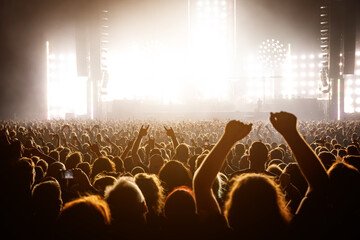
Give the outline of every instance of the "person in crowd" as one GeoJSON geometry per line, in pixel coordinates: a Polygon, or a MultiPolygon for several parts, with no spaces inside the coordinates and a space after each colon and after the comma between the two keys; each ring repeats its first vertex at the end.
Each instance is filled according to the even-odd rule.
{"type": "Polygon", "coordinates": [[[345,237],[357,235],[360,216],[359,203],[360,167],[359,152],[360,121],[300,121],[291,113],[279,112],[270,114],[269,121],[254,121],[248,124],[240,121],[210,120],[185,121],[151,120],[147,122],[136,120],[90,120],[0,121],[0,178],[4,194],[1,200],[4,235],[19,239],[22,232],[28,233],[29,238],[46,239],[71,238],[87,238],[166,239],[170,238],[216,239],[305,238],[325,239],[340,234],[345,237]]]}
{"type": "Polygon", "coordinates": [[[91,195],[93,196],[86,196],[76,199],[65,204],[61,211],[56,224],[55,236],[52,236],[56,239],[109,239],[109,228],[111,220],[111,212],[107,203],[99,196],[91,195]]]}

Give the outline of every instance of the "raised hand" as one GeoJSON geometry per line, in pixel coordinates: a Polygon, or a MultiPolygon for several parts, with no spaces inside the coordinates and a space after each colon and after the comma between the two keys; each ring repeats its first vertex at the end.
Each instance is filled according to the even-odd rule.
{"type": "Polygon", "coordinates": [[[282,135],[292,133],[297,130],[297,120],[296,116],[290,113],[281,111],[282,112],[274,113],[270,113],[270,121],[275,129],[282,135]]]}
{"type": "Polygon", "coordinates": [[[99,152],[100,154],[100,149],[98,144],[96,142],[93,144],[92,145],[90,141],[88,141],[89,147],[89,149],[98,155],[99,152]]]}
{"type": "Polygon", "coordinates": [[[143,137],[147,135],[148,135],[148,130],[150,125],[146,125],[148,126],[146,127],[145,128],[143,124],[141,127],[138,135],[141,137],[143,137]]]}
{"type": "Polygon", "coordinates": [[[173,131],[172,127],[168,128],[167,129],[165,125],[164,128],[166,132],[167,136],[171,137],[175,136],[174,129],[173,131]]]}
{"type": "Polygon", "coordinates": [[[135,139],[129,139],[127,143],[127,145],[128,147],[132,147],[135,141],[135,139]]]}
{"type": "Polygon", "coordinates": [[[224,134],[224,138],[234,143],[242,139],[247,136],[250,132],[252,128],[252,124],[246,124],[240,121],[234,120],[232,120],[228,122],[225,128],[224,134]]]}

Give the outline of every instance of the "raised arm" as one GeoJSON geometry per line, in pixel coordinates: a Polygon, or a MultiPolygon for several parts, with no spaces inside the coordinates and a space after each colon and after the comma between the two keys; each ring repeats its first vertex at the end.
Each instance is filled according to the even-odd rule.
{"type": "Polygon", "coordinates": [[[179,144],[178,140],[177,139],[174,131],[172,127],[168,128],[167,129],[164,125],[164,128],[166,132],[167,136],[169,136],[172,140],[174,147],[175,150],[176,148],[179,144]]]}
{"type": "Polygon", "coordinates": [[[284,112],[277,113],[270,113],[270,121],[274,127],[283,137],[288,144],[294,154],[295,158],[299,165],[300,169],[304,176],[308,184],[309,188],[308,190],[311,191],[315,189],[320,190],[327,189],[328,185],[328,176],[324,167],[321,162],[311,148],[304,139],[299,132],[297,128],[297,120],[296,116],[290,113],[284,112]]]}
{"type": "Polygon", "coordinates": [[[128,140],[127,146],[124,151],[120,157],[123,161],[124,160],[126,159],[128,154],[130,150],[131,149],[132,149],[135,139],[130,140],[132,139],[128,140]]]}
{"type": "Polygon", "coordinates": [[[113,143],[109,137],[107,136],[104,137],[104,138],[106,142],[110,144],[112,149],[112,153],[115,153],[116,155],[120,155],[120,151],[121,152],[119,147],[114,143],[113,143]]]}
{"type": "Polygon", "coordinates": [[[142,138],[148,134],[147,132],[149,128],[149,124],[147,127],[145,127],[142,125],[140,129],[137,137],[133,145],[131,154],[132,156],[133,161],[135,166],[141,165],[140,156],[139,158],[138,152],[139,146],[141,142],[142,138]]]}
{"type": "Polygon", "coordinates": [[[195,195],[196,202],[197,212],[201,218],[205,218],[209,215],[216,214],[220,213],[220,208],[213,194],[212,190],[212,186],[214,181],[224,162],[227,155],[231,148],[235,143],[243,138],[249,134],[252,128],[252,124],[245,124],[239,121],[231,120],[233,121],[228,122],[226,126],[223,134],[217,143],[204,160],[197,171],[195,173],[193,183],[193,187],[195,195]]]}

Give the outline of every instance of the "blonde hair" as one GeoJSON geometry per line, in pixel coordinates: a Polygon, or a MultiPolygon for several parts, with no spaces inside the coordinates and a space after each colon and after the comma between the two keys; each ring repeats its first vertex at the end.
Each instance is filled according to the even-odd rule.
{"type": "Polygon", "coordinates": [[[162,213],[163,208],[165,199],[164,190],[159,179],[155,174],[140,173],[135,175],[135,182],[138,186],[142,192],[145,198],[148,208],[152,210],[155,213],[159,215],[162,213]]]}
{"type": "Polygon", "coordinates": [[[285,199],[279,187],[270,177],[263,174],[250,173],[241,175],[235,179],[230,190],[228,199],[225,204],[224,214],[228,225],[231,229],[244,231],[250,233],[262,234],[265,231],[271,231],[271,229],[278,231],[280,226],[286,226],[289,222],[291,218],[290,212],[286,205],[285,199]]]}

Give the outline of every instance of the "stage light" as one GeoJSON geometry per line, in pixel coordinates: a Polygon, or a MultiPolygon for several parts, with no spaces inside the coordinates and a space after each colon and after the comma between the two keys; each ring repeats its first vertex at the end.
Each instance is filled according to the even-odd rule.
{"type": "Polygon", "coordinates": [[[302,54],[304,55],[301,55],[301,59],[304,60],[306,59],[306,55],[302,54]]]}
{"type": "Polygon", "coordinates": [[[276,69],[280,67],[284,64],[286,58],[286,54],[287,52],[283,45],[278,40],[272,39],[268,39],[265,41],[263,41],[259,47],[259,52],[258,50],[259,55],[259,59],[262,64],[267,68],[272,69],[276,69]]]}
{"type": "Polygon", "coordinates": [[[346,81],[346,85],[352,85],[353,84],[353,80],[351,79],[349,79],[346,81]]]}
{"type": "Polygon", "coordinates": [[[55,70],[56,69],[56,65],[54,63],[50,63],[49,66],[49,67],[51,70],[55,70]]]}
{"type": "Polygon", "coordinates": [[[356,69],[358,70],[355,70],[355,75],[360,76],[360,69],[356,69]]]}
{"type": "Polygon", "coordinates": [[[360,51],[356,51],[356,56],[360,56],[360,51]]]}
{"type": "MultiPolygon", "coordinates": [[[[345,96],[344,99],[345,104],[352,104],[354,100],[353,99],[351,96],[345,96]]],[[[359,99],[360,101],[360,98],[356,98],[359,99]]]]}
{"type": "Polygon", "coordinates": [[[310,59],[314,59],[315,56],[312,54],[310,54],[309,57],[310,59]]]}
{"type": "Polygon", "coordinates": [[[314,65],[316,64],[313,63],[309,64],[309,66],[310,68],[314,68],[316,66],[314,65]]]}
{"type": "Polygon", "coordinates": [[[360,88],[356,88],[355,91],[356,94],[359,95],[360,95],[360,88]]]}
{"type": "Polygon", "coordinates": [[[356,102],[355,100],[356,104],[360,104],[360,98],[358,98],[360,97],[356,98],[356,102]]]}

